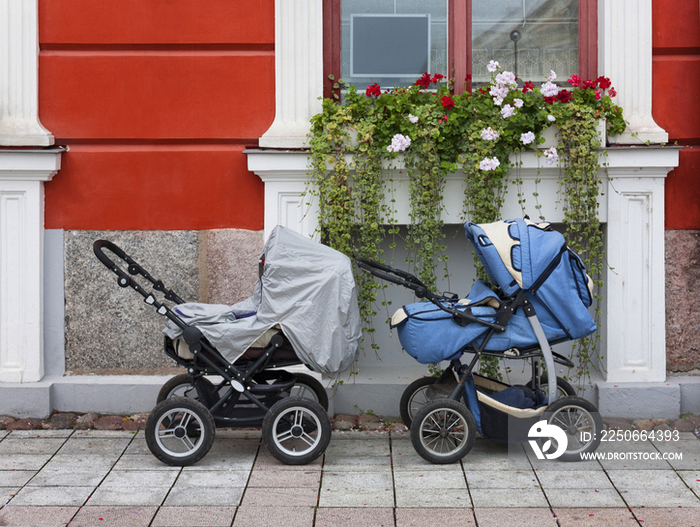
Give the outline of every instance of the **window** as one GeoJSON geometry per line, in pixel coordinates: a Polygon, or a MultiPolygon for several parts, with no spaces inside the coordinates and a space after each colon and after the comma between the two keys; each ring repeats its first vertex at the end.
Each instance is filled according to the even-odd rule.
{"type": "MultiPolygon", "coordinates": [[[[455,90],[459,92],[488,82],[490,78],[485,65],[491,60],[497,60],[503,68],[515,72],[523,80],[543,81],[551,69],[557,72],[559,82],[564,82],[574,72],[585,78],[595,78],[597,42],[596,0],[425,0],[330,0],[324,3],[324,69],[326,74],[363,88],[376,82],[383,88],[411,85],[423,72],[439,73],[455,80],[455,90]]],[[[324,96],[331,96],[333,82],[326,82],[324,96]]]]}

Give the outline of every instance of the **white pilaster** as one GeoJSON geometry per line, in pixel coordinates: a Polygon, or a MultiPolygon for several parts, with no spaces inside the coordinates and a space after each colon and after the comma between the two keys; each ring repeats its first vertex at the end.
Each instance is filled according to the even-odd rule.
{"type": "Polygon", "coordinates": [[[44,182],[50,180],[60,168],[60,150],[29,151],[23,150],[0,151],[0,382],[38,382],[44,375],[43,350],[43,276],[44,182]]]}
{"type": "Polygon", "coordinates": [[[276,108],[275,119],[269,130],[259,139],[260,147],[277,148],[300,148],[305,146],[310,128],[310,118],[321,111],[321,102],[318,98],[323,96],[323,11],[322,0],[275,0],[275,68],[276,108]]]}
{"type": "Polygon", "coordinates": [[[674,148],[637,148],[611,157],[608,169],[607,196],[608,212],[606,257],[608,266],[606,279],[607,315],[606,378],[608,382],[663,382],[666,378],[665,327],[664,180],[669,171],[678,166],[678,150],[674,148]]]}
{"type": "Polygon", "coordinates": [[[651,0],[598,0],[599,12],[598,16],[599,32],[599,73],[610,78],[618,94],[614,101],[623,108],[625,118],[629,123],[627,130],[621,135],[609,137],[609,143],[629,144],[666,143],[669,135],[656,124],[652,116],[652,11],[651,0]]]}
{"type": "Polygon", "coordinates": [[[38,114],[38,0],[0,0],[0,146],[48,146],[54,144],[54,137],[41,125],[38,114]]]}

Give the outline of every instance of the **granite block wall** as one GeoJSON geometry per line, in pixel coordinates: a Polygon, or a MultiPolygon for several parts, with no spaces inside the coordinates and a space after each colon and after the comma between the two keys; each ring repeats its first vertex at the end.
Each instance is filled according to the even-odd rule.
{"type": "Polygon", "coordinates": [[[67,374],[154,374],[175,372],[175,364],[162,352],[164,319],[131,288],[119,288],[115,275],[94,256],[92,245],[96,239],[107,239],[117,244],[155,278],[161,280],[184,300],[230,304],[251,295],[257,276],[257,259],[262,247],[262,232],[229,229],[212,231],[66,231],[64,237],[65,273],[65,367],[67,374]]]}
{"type": "Polygon", "coordinates": [[[665,234],[666,272],[666,336],[667,370],[671,372],[683,372],[700,375],[700,230],[667,230],[665,234]]]}

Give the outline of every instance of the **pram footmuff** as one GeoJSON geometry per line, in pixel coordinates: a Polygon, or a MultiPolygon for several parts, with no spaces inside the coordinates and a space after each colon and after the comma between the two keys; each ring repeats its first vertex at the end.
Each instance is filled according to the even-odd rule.
{"type": "Polygon", "coordinates": [[[156,406],[150,414],[145,432],[148,447],[157,458],[168,464],[182,466],[193,464],[205,456],[213,444],[216,428],[261,426],[265,443],[275,457],[287,464],[307,464],[323,454],[330,440],[331,427],[326,390],[313,376],[287,370],[303,364],[316,373],[334,373],[343,371],[355,360],[359,347],[361,332],[356,290],[351,261],[345,255],[278,225],[270,234],[259,261],[259,278],[252,296],[232,306],[185,302],[159,280],[154,278],[119,247],[109,241],[99,240],[94,243],[94,252],[101,262],[117,275],[118,286],[133,288],[166,319],[164,343],[165,353],[188,371],[171,379],[160,390],[156,406]],[[128,266],[126,272],[104,253],[106,248],[128,266]]]}
{"type": "MultiPolygon", "coordinates": [[[[599,444],[602,421],[594,405],[575,395],[575,391],[565,380],[555,377],[555,362],[571,368],[573,364],[569,359],[552,351],[551,345],[584,337],[594,332],[597,326],[588,311],[593,299],[592,283],[580,258],[567,247],[563,235],[552,229],[550,224],[518,219],[484,224],[465,223],[465,231],[493,286],[479,279],[465,298],[450,293],[438,294],[430,291],[413,275],[370,260],[357,260],[360,267],[378,277],[411,289],[423,301],[403,306],[392,317],[391,326],[396,328],[403,349],[420,363],[426,364],[450,361],[450,366],[438,377],[424,377],[409,385],[401,398],[400,411],[405,424],[410,427],[413,445],[421,456],[434,463],[451,463],[463,457],[470,450],[477,429],[482,436],[500,441],[526,441],[532,426],[543,420],[563,428],[567,437],[567,448],[559,458],[566,461],[581,460],[581,453],[594,451],[599,444]],[[474,374],[473,370],[482,356],[515,359],[531,359],[533,380],[526,386],[513,386],[474,374]],[[466,353],[474,353],[469,364],[462,364],[460,359],[466,353]],[[541,361],[548,374],[540,375],[541,361]]],[[[557,440],[552,440],[552,448],[557,451],[557,440]]]]}

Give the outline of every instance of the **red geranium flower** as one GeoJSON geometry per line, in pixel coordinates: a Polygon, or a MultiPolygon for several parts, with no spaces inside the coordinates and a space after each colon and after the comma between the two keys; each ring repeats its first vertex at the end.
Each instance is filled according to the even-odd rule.
{"type": "Polygon", "coordinates": [[[597,84],[600,88],[605,89],[606,89],[611,87],[611,82],[609,78],[607,77],[601,76],[596,79],[597,84]]]}
{"type": "Polygon", "coordinates": [[[544,101],[548,104],[552,104],[558,100],[559,100],[557,96],[546,96],[548,97],[544,97],[544,101]]]}
{"type": "Polygon", "coordinates": [[[419,79],[415,81],[414,85],[418,85],[422,88],[428,88],[431,82],[431,78],[430,74],[426,72],[419,79]]]}
{"type": "Polygon", "coordinates": [[[441,74],[437,74],[437,72],[433,77],[431,81],[434,84],[438,84],[441,80],[445,78],[445,76],[441,74]]]}
{"type": "Polygon", "coordinates": [[[367,87],[366,92],[366,96],[369,97],[374,96],[378,96],[382,93],[381,92],[380,86],[376,83],[372,85],[367,87]]]}
{"type": "Polygon", "coordinates": [[[574,74],[569,78],[567,82],[572,86],[575,87],[579,87],[582,81],[582,80],[579,76],[574,74]]]}
{"type": "Polygon", "coordinates": [[[530,91],[534,90],[534,85],[532,81],[527,81],[526,83],[525,81],[522,91],[524,93],[528,93],[526,92],[530,91]]]}
{"type": "Polygon", "coordinates": [[[614,87],[611,87],[608,92],[610,96],[611,97],[615,97],[617,94],[616,89],[615,91],[614,87]]]}
{"type": "Polygon", "coordinates": [[[562,103],[566,103],[572,100],[573,98],[572,94],[570,91],[566,90],[561,90],[558,94],[558,98],[562,103]]]}
{"type": "Polygon", "coordinates": [[[445,109],[450,110],[454,108],[455,104],[454,100],[451,97],[447,96],[443,96],[441,100],[441,103],[445,109]]]}
{"type": "Polygon", "coordinates": [[[596,87],[596,82],[591,80],[586,80],[585,82],[584,80],[581,86],[581,89],[594,88],[596,87]]]}

